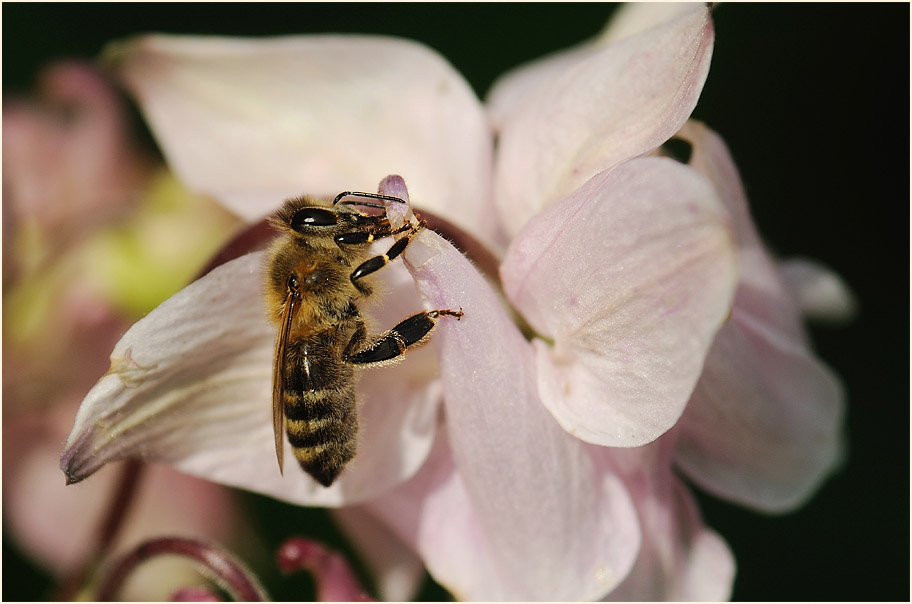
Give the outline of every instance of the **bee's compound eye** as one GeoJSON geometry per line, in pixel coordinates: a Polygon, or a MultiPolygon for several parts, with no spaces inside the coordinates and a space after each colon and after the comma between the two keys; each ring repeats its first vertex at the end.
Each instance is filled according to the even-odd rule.
{"type": "Polygon", "coordinates": [[[299,283],[296,275],[291,275],[287,282],[287,286],[290,292],[297,292],[299,288],[299,283]]]}
{"type": "Polygon", "coordinates": [[[303,231],[303,227],[316,226],[331,226],[337,224],[338,220],[335,212],[321,208],[303,208],[294,212],[290,225],[292,229],[299,232],[303,231]]]}

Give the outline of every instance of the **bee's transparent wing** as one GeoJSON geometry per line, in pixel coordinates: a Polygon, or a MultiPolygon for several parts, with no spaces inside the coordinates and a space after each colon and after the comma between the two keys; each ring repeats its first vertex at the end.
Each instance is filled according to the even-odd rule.
{"type": "Polygon", "coordinates": [[[279,330],[276,339],[273,364],[273,420],[276,454],[280,472],[283,473],[284,451],[284,394],[285,372],[285,359],[286,349],[294,307],[297,301],[297,294],[289,293],[283,306],[279,330]]]}

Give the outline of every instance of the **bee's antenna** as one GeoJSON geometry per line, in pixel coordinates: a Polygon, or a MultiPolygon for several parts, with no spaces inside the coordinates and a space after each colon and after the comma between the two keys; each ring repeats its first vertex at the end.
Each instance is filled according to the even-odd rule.
{"type": "Polygon", "coordinates": [[[359,202],[355,201],[341,202],[342,198],[349,196],[373,199],[379,199],[403,203],[407,203],[402,199],[397,197],[386,195],[371,193],[361,192],[345,191],[337,195],[334,199],[332,205],[354,205],[377,208],[381,209],[385,209],[385,205],[368,202],[359,202]]]}

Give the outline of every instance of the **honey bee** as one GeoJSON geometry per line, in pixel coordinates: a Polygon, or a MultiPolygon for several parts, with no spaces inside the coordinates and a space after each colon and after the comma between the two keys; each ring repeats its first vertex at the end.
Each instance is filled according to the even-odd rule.
{"type": "Polygon", "coordinates": [[[273,420],[277,460],[282,473],[285,429],[299,466],[323,486],[330,486],[355,454],[358,426],[354,368],[390,364],[410,349],[426,341],[441,315],[462,318],[463,312],[446,309],[424,311],[414,314],[379,336],[370,338],[358,304],[372,295],[368,277],[402,254],[413,237],[426,225],[421,221],[393,229],[386,215],[372,215],[355,208],[386,208],[381,202],[406,203],[401,199],[387,195],[346,191],[336,196],[331,203],[306,197],[290,198],[269,221],[281,232],[268,254],[265,289],[269,316],[278,328],[273,361],[273,420]],[[370,246],[376,240],[389,237],[397,238],[385,254],[371,256],[370,246]]]}

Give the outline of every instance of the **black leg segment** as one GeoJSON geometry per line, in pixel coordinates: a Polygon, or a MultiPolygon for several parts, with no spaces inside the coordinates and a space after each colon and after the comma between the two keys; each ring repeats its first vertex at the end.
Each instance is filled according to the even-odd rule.
{"type": "Polygon", "coordinates": [[[340,245],[355,245],[371,243],[379,239],[388,237],[402,233],[411,229],[413,225],[407,224],[397,229],[392,229],[385,217],[373,224],[367,223],[358,230],[343,233],[336,236],[333,240],[340,245]]]}
{"type": "Polygon", "coordinates": [[[402,231],[409,231],[396,241],[385,254],[373,257],[364,262],[353,271],[350,277],[352,282],[356,282],[360,279],[382,268],[392,260],[402,254],[408,245],[412,237],[425,227],[425,223],[421,222],[416,226],[407,224],[389,234],[395,234],[402,231]]]}
{"type": "Polygon", "coordinates": [[[348,352],[351,345],[346,349],[344,360],[352,364],[361,365],[380,363],[394,359],[405,353],[408,348],[422,343],[435,326],[437,319],[441,316],[453,316],[458,319],[463,316],[462,310],[456,311],[445,309],[424,311],[411,316],[402,321],[388,332],[380,336],[367,348],[349,357],[348,352]]]}

